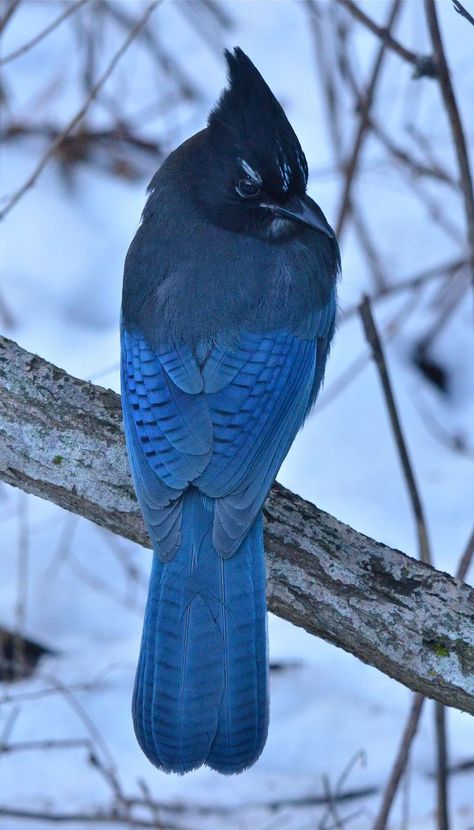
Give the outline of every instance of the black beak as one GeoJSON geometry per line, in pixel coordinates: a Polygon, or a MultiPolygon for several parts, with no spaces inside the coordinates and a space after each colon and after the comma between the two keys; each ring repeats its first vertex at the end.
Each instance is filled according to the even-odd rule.
{"type": "Polygon", "coordinates": [[[283,206],[276,204],[265,204],[261,207],[266,207],[272,210],[275,215],[284,218],[288,218],[305,224],[331,238],[335,237],[334,232],[328,223],[321,209],[306,193],[303,197],[293,197],[283,206]]]}

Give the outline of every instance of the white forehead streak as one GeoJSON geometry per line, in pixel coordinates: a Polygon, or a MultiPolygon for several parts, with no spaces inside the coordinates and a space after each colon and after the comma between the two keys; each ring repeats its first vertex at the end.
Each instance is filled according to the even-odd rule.
{"type": "Polygon", "coordinates": [[[259,185],[263,184],[262,183],[262,179],[258,172],[257,172],[243,159],[239,159],[241,166],[244,171],[253,182],[259,185]]]}

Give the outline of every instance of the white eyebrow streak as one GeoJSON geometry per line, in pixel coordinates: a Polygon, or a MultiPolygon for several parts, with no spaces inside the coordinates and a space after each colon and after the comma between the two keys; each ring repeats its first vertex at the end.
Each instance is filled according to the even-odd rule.
{"type": "Polygon", "coordinates": [[[258,172],[255,171],[245,160],[240,158],[239,161],[244,171],[255,184],[262,185],[262,179],[258,172]]]}
{"type": "Polygon", "coordinates": [[[291,171],[291,168],[289,164],[286,159],[285,159],[280,167],[280,171],[282,176],[283,187],[283,191],[286,192],[289,187],[291,171]]]}
{"type": "Polygon", "coordinates": [[[297,163],[305,181],[307,181],[307,169],[305,169],[305,165],[303,161],[303,159],[298,153],[297,155],[297,163]]]}

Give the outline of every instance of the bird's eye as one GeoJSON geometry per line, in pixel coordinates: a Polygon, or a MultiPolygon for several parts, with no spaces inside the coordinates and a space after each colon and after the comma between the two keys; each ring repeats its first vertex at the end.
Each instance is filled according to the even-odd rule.
{"type": "Polygon", "coordinates": [[[241,178],[237,183],[235,188],[237,192],[241,197],[245,198],[249,198],[257,196],[260,192],[260,186],[250,178],[241,178]]]}

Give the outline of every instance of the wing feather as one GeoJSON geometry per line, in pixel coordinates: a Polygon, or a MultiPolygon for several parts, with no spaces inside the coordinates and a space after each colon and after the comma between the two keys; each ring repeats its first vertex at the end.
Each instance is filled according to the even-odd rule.
{"type": "Polygon", "coordinates": [[[264,334],[245,330],[230,344],[216,342],[200,364],[194,353],[185,346],[158,353],[149,348],[142,335],[122,331],[124,417],[132,469],[138,495],[151,537],[161,558],[170,559],[180,543],[182,495],[191,482],[205,497],[215,500],[213,539],[216,548],[224,558],[230,557],[238,548],[253,524],[294,438],[316,397],[322,378],[335,319],[335,296],[325,307],[309,316],[297,332],[281,330],[264,334]]]}

